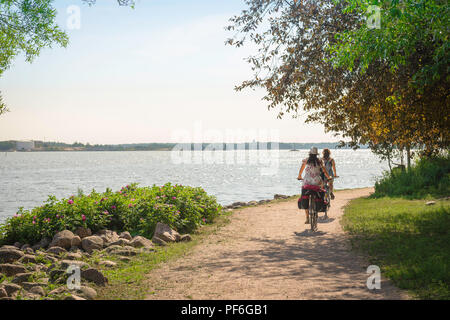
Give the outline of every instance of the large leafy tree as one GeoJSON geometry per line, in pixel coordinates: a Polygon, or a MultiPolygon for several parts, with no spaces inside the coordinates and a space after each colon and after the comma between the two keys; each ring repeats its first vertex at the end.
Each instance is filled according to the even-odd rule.
{"type": "Polygon", "coordinates": [[[306,121],[323,123],[326,131],[340,133],[353,146],[363,143],[367,143],[378,152],[385,146],[409,149],[412,144],[422,144],[432,150],[438,145],[442,146],[442,133],[448,132],[448,118],[442,105],[445,90],[443,86],[422,86],[421,91],[415,90],[411,84],[419,63],[406,65],[400,63],[394,68],[392,64],[382,59],[374,59],[367,63],[355,55],[352,66],[344,60],[345,54],[338,57],[338,49],[344,39],[343,35],[355,33],[366,25],[365,15],[358,11],[348,9],[349,2],[328,0],[308,1],[247,0],[248,9],[231,19],[231,25],[227,28],[234,31],[236,35],[227,42],[238,47],[252,41],[258,48],[258,53],[247,59],[255,72],[253,78],[240,84],[237,89],[261,87],[265,89],[269,108],[279,108],[279,118],[286,113],[298,114],[302,109],[308,113],[306,121]]]}
{"type": "MultiPolygon", "coordinates": [[[[32,62],[40,53],[42,49],[58,45],[65,47],[68,43],[68,36],[56,23],[55,18],[57,13],[53,6],[54,0],[0,0],[0,75],[11,66],[14,59],[20,54],[24,54],[28,62],[32,62]]],[[[121,5],[134,5],[134,0],[116,0],[121,5]]],[[[0,96],[0,114],[6,110],[6,107],[3,103],[0,96]]],[[[83,0],[90,5],[95,4],[95,0],[83,0]]]]}

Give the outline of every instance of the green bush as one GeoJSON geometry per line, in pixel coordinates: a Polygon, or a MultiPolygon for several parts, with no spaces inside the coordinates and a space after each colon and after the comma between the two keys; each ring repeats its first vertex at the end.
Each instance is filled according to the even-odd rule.
{"type": "Polygon", "coordinates": [[[105,228],[117,231],[128,231],[134,235],[140,235],[151,238],[154,232],[157,222],[162,222],[181,232],[190,232],[196,229],[199,225],[209,223],[220,213],[221,208],[214,197],[208,195],[203,189],[179,185],[172,185],[168,183],[163,186],[139,187],[135,184],[129,185],[116,192],[107,189],[105,193],[98,193],[94,190],[88,195],[79,194],[66,199],[58,200],[51,195],[43,206],[28,210],[21,209],[4,224],[0,226],[0,244],[19,242],[32,244],[37,242],[44,237],[52,238],[55,233],[65,229],[73,231],[80,227],[88,227],[94,232],[105,228]]]}
{"type": "Polygon", "coordinates": [[[428,197],[450,196],[450,156],[442,156],[434,158],[420,158],[417,163],[408,170],[403,170],[397,169],[390,172],[386,172],[382,178],[375,183],[375,192],[372,197],[397,196],[401,196],[412,199],[422,199],[428,197]]]}

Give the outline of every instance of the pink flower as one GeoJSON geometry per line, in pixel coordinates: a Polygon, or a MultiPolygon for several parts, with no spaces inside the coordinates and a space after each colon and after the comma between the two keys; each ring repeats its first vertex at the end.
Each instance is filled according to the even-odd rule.
{"type": "Polygon", "coordinates": [[[82,221],[85,221],[86,220],[86,216],[84,215],[82,215],[82,221]]]}
{"type": "Polygon", "coordinates": [[[36,224],[36,221],[34,220],[31,222],[34,224],[36,224]]]}
{"type": "Polygon", "coordinates": [[[110,213],[108,211],[104,211],[103,213],[104,215],[108,215],[110,213]]]}
{"type": "Polygon", "coordinates": [[[72,205],[74,202],[74,201],[70,199],[69,201],[68,199],[68,204],[72,205]]]}
{"type": "Polygon", "coordinates": [[[177,198],[175,196],[171,198],[174,200],[177,198]]]}
{"type": "Polygon", "coordinates": [[[110,209],[115,210],[116,208],[116,206],[114,205],[110,207],[112,208],[110,209]]]}
{"type": "Polygon", "coordinates": [[[128,206],[130,208],[134,206],[134,205],[130,203],[128,206]]]}

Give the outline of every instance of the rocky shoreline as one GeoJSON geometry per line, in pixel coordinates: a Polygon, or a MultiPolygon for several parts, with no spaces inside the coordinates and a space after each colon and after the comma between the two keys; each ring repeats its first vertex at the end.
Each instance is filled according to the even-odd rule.
{"type": "MultiPolygon", "coordinates": [[[[97,296],[97,292],[92,286],[107,286],[108,279],[101,270],[117,267],[117,263],[109,259],[128,263],[134,255],[156,251],[156,246],[164,246],[170,243],[186,241],[192,241],[189,234],[182,235],[165,224],[158,222],[154,235],[151,240],[141,236],[132,237],[130,233],[125,231],[119,234],[111,230],[101,230],[93,235],[89,228],[80,227],[74,232],[66,230],[56,233],[52,239],[44,238],[34,245],[17,243],[0,247],[0,300],[94,300],[97,296]],[[69,277],[73,274],[73,268],[79,268],[80,282],[92,284],[91,286],[81,285],[71,290],[67,285],[69,277]]],[[[274,199],[245,202],[238,202],[222,207],[227,211],[240,208],[265,204],[274,200],[291,198],[289,196],[275,194],[274,199]]]]}
{"type": "Polygon", "coordinates": [[[91,229],[79,227],[74,233],[66,229],[57,233],[51,240],[45,238],[35,245],[15,243],[14,245],[5,245],[0,248],[0,300],[61,300],[91,300],[96,298],[97,294],[95,289],[86,285],[82,285],[71,290],[67,287],[67,281],[73,272],[73,268],[79,268],[80,281],[94,284],[98,286],[105,286],[108,282],[108,278],[102,273],[101,269],[116,267],[118,263],[107,259],[112,256],[117,260],[127,262],[132,257],[144,252],[152,252],[156,250],[155,245],[164,246],[171,242],[191,241],[190,234],[181,235],[166,224],[158,223],[152,240],[139,236],[132,237],[129,232],[116,233],[115,231],[105,230],[92,234],[91,229]],[[72,271],[67,273],[71,267],[72,271]]]}

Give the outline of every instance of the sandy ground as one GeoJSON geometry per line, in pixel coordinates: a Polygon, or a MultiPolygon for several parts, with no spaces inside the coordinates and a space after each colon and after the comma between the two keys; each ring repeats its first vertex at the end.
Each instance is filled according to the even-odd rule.
{"type": "Polygon", "coordinates": [[[369,290],[365,284],[369,275],[365,272],[369,264],[364,258],[351,251],[349,242],[339,223],[345,205],[352,199],[369,195],[373,190],[369,188],[338,191],[327,220],[319,219],[318,232],[311,233],[306,225],[304,211],[298,210],[296,201],[288,201],[241,209],[234,213],[229,224],[197,246],[186,256],[162,265],[148,276],[152,294],[147,295],[147,299],[315,299],[408,299],[407,294],[399,290],[382,277],[381,290],[369,290]]]}

